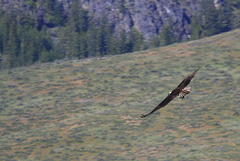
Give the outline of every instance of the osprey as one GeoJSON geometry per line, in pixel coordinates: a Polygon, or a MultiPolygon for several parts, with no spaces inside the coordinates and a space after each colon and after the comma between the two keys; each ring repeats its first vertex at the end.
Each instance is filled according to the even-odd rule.
{"type": "Polygon", "coordinates": [[[182,99],[184,99],[185,96],[190,93],[190,92],[192,88],[193,87],[186,87],[191,81],[191,80],[195,75],[200,68],[199,68],[196,70],[191,74],[184,79],[172,92],[169,92],[169,95],[156,107],[149,113],[144,115],[143,113],[140,117],[143,118],[150,115],[159,109],[165,106],[176,97],[178,96],[182,99]]]}

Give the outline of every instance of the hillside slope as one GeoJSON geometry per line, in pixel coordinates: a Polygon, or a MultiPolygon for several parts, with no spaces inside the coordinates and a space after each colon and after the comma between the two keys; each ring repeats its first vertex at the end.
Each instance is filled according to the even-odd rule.
{"type": "Polygon", "coordinates": [[[73,61],[57,62],[10,70],[0,71],[0,160],[142,160],[235,160],[240,157],[240,114],[240,85],[240,29],[234,31],[195,41],[134,53],[101,58],[88,59],[83,61],[73,61]],[[139,115],[151,111],[182,79],[200,66],[202,67],[192,81],[193,91],[183,100],[175,99],[167,106],[145,119],[141,119],[139,115]]]}

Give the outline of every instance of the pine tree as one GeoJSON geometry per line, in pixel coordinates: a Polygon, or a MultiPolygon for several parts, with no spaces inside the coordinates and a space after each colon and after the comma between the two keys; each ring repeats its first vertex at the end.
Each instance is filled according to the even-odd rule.
{"type": "Polygon", "coordinates": [[[87,44],[88,46],[87,39],[87,33],[84,32],[79,34],[80,40],[79,39],[80,43],[79,41],[80,47],[80,52],[79,50],[80,55],[78,57],[79,59],[83,58],[87,58],[89,56],[88,49],[87,44]]]}
{"type": "Polygon", "coordinates": [[[57,26],[61,26],[64,25],[65,19],[64,12],[64,8],[62,3],[61,2],[57,2],[54,9],[55,10],[54,17],[55,22],[57,26]]]}
{"type": "Polygon", "coordinates": [[[202,33],[201,24],[201,17],[199,16],[194,16],[193,18],[192,16],[190,28],[191,28],[191,40],[195,40],[201,38],[201,31],[202,33]]]}
{"type": "Polygon", "coordinates": [[[97,55],[102,56],[106,55],[107,51],[107,44],[104,42],[106,42],[105,37],[104,29],[102,26],[97,28],[96,39],[96,45],[97,55]]]}
{"type": "Polygon", "coordinates": [[[4,44],[3,46],[4,38],[4,34],[2,32],[1,25],[0,28],[0,57],[3,52],[4,46],[4,44]]]}
{"type": "Polygon", "coordinates": [[[151,48],[160,47],[160,39],[158,34],[155,34],[153,37],[153,38],[150,43],[150,46],[151,48]]]}
{"type": "Polygon", "coordinates": [[[163,25],[161,30],[160,33],[160,42],[161,46],[164,46],[172,44],[174,41],[174,36],[172,32],[170,30],[168,26],[163,25]]]}
{"type": "Polygon", "coordinates": [[[88,57],[92,57],[97,56],[97,44],[96,40],[97,30],[94,24],[90,25],[90,26],[87,32],[87,39],[86,37],[87,45],[88,57]]]}
{"type": "Polygon", "coordinates": [[[39,56],[39,61],[44,62],[48,62],[53,60],[54,58],[52,54],[53,44],[52,40],[45,26],[41,31],[40,33],[39,31],[39,38],[38,40],[40,44],[39,53],[38,52],[39,56]]]}
{"type": "Polygon", "coordinates": [[[218,11],[218,27],[220,32],[226,32],[232,29],[233,15],[232,13],[233,9],[230,5],[228,1],[224,1],[223,6],[221,6],[221,7],[218,11]]]}
{"type": "Polygon", "coordinates": [[[79,33],[86,33],[88,29],[88,12],[82,8],[80,8],[79,11],[79,31],[80,29],[79,33]]]}
{"type": "Polygon", "coordinates": [[[113,55],[120,54],[120,41],[118,36],[112,36],[111,39],[110,54],[113,55]]]}
{"type": "Polygon", "coordinates": [[[14,67],[18,66],[18,57],[20,54],[20,40],[18,30],[18,24],[16,20],[17,18],[15,14],[13,13],[11,13],[8,18],[9,18],[9,32],[8,39],[6,44],[4,53],[7,55],[10,66],[10,67],[14,67]]]}
{"type": "MultiPolygon", "coordinates": [[[[3,55],[4,45],[4,23],[5,23],[3,18],[4,16],[3,12],[0,10],[0,60],[1,58],[2,53],[3,55]]],[[[0,61],[1,63],[1,59],[0,61]]]]}
{"type": "Polygon", "coordinates": [[[240,8],[240,0],[228,0],[228,2],[232,8],[233,10],[232,24],[232,28],[234,29],[236,28],[240,28],[240,16],[239,12],[240,8]]]}
{"type": "Polygon", "coordinates": [[[127,35],[125,31],[124,30],[120,32],[119,49],[120,50],[119,53],[125,53],[129,52],[127,45],[127,35]]]}
{"type": "Polygon", "coordinates": [[[24,14],[21,18],[21,22],[20,23],[22,24],[22,28],[27,31],[28,30],[32,29],[36,25],[34,20],[29,13],[31,12],[29,10],[25,13],[24,14]]]}
{"type": "Polygon", "coordinates": [[[30,30],[29,30],[27,34],[26,32],[26,39],[24,40],[25,42],[24,48],[25,47],[23,55],[24,63],[25,65],[29,65],[33,64],[36,59],[37,55],[37,49],[38,51],[36,44],[36,40],[34,39],[38,36],[36,36],[38,32],[37,32],[38,30],[34,28],[30,30]]]}
{"type": "Polygon", "coordinates": [[[71,7],[70,14],[69,24],[73,26],[72,30],[78,33],[87,32],[88,28],[88,15],[87,11],[80,7],[79,8],[78,0],[73,0],[72,3],[71,7]]]}
{"type": "Polygon", "coordinates": [[[130,31],[128,41],[128,50],[129,52],[138,51],[143,49],[143,42],[144,40],[140,32],[138,31],[137,30],[137,29],[133,27],[130,31]]]}
{"type": "Polygon", "coordinates": [[[89,56],[88,47],[88,21],[88,13],[83,8],[79,7],[78,0],[73,0],[70,12],[69,20],[67,24],[67,25],[63,31],[64,32],[61,36],[61,41],[64,45],[64,50],[66,54],[66,57],[71,58],[80,58],[78,59],[84,58],[89,56]]]}
{"type": "Polygon", "coordinates": [[[100,26],[97,28],[96,37],[96,43],[97,51],[98,55],[103,56],[109,54],[110,54],[111,44],[111,35],[112,33],[110,25],[107,20],[105,16],[103,16],[101,22],[100,26]]]}
{"type": "Polygon", "coordinates": [[[203,28],[202,33],[203,37],[208,36],[214,35],[219,33],[220,31],[218,27],[219,27],[217,21],[218,23],[218,14],[217,10],[214,5],[213,0],[206,0],[201,3],[201,9],[203,17],[203,28]]]}
{"type": "Polygon", "coordinates": [[[80,53],[79,52],[80,48],[79,41],[79,34],[75,32],[69,32],[71,33],[67,36],[70,36],[67,41],[68,41],[66,46],[67,46],[66,50],[66,54],[67,58],[70,58],[71,59],[80,57],[80,53]]]}

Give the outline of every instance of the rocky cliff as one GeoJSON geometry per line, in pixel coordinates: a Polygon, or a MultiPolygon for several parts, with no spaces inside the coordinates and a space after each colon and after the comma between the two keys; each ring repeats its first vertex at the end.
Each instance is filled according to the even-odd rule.
{"type": "MultiPolygon", "coordinates": [[[[141,32],[146,39],[151,39],[152,35],[158,33],[161,29],[163,25],[167,26],[171,25],[173,31],[178,39],[181,40],[185,39],[186,37],[190,35],[190,28],[189,26],[191,17],[199,13],[200,11],[200,4],[201,0],[135,0],[78,0],[78,5],[87,11],[96,21],[100,20],[104,16],[112,26],[116,33],[119,33],[119,31],[124,30],[127,32],[134,26],[139,32],[141,32]]],[[[11,8],[16,8],[21,12],[30,12],[40,24],[45,24],[49,27],[53,26],[47,17],[53,13],[47,9],[45,4],[50,2],[42,2],[15,0],[11,1],[5,0],[0,1],[1,6],[4,10],[8,10],[11,8]],[[30,8],[35,4],[35,12],[32,12],[30,8]]],[[[68,17],[71,8],[72,0],[54,0],[50,3],[60,3],[63,7],[65,16],[68,17]]],[[[216,7],[221,3],[221,0],[214,0],[216,7]]]]}
{"type": "MultiPolygon", "coordinates": [[[[189,28],[190,20],[192,16],[199,13],[200,9],[200,0],[184,0],[180,1],[176,0],[169,0],[165,1],[161,0],[120,0],[105,0],[104,2],[100,0],[80,0],[78,4],[91,13],[90,14],[94,15],[95,19],[100,19],[104,15],[112,25],[117,33],[122,30],[129,31],[133,27],[134,27],[143,34],[146,39],[151,39],[152,35],[158,33],[161,29],[163,25],[167,26],[171,25],[174,33],[179,39],[183,39],[187,37],[190,33],[189,28]]],[[[64,5],[65,10],[69,10],[71,1],[60,0],[64,5]]]]}
{"type": "Polygon", "coordinates": [[[190,19],[193,14],[197,14],[199,11],[199,2],[190,0],[191,1],[183,1],[180,3],[177,1],[170,0],[166,1],[160,0],[135,0],[137,1],[131,0],[118,1],[114,0],[106,0],[103,4],[101,1],[91,0],[82,0],[80,4],[87,10],[91,13],[93,13],[96,19],[100,18],[103,15],[105,15],[110,23],[114,26],[115,31],[117,32],[121,30],[129,31],[131,27],[134,27],[143,34],[145,38],[149,39],[153,34],[158,33],[161,29],[163,25],[172,25],[173,31],[179,38],[184,39],[189,33],[189,29],[190,19]]]}

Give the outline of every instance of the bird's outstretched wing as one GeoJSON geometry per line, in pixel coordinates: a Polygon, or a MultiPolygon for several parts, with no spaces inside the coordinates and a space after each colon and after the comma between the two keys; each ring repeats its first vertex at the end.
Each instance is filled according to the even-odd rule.
{"type": "Polygon", "coordinates": [[[196,70],[191,74],[184,79],[177,87],[182,88],[182,89],[186,87],[191,81],[191,80],[195,75],[200,68],[199,68],[196,70]]]}
{"type": "Polygon", "coordinates": [[[169,95],[156,107],[149,113],[144,115],[143,113],[140,117],[143,118],[150,115],[161,108],[165,106],[176,97],[180,94],[185,87],[191,82],[191,80],[195,75],[200,68],[199,68],[196,70],[191,74],[184,79],[177,87],[177,88],[172,91],[170,95],[169,95]]]}
{"type": "Polygon", "coordinates": [[[170,102],[176,97],[178,97],[176,96],[180,93],[177,94],[177,92],[175,92],[176,89],[172,91],[170,95],[169,95],[156,107],[149,113],[144,115],[143,113],[140,117],[143,118],[150,115],[161,108],[165,106],[170,102]]]}

